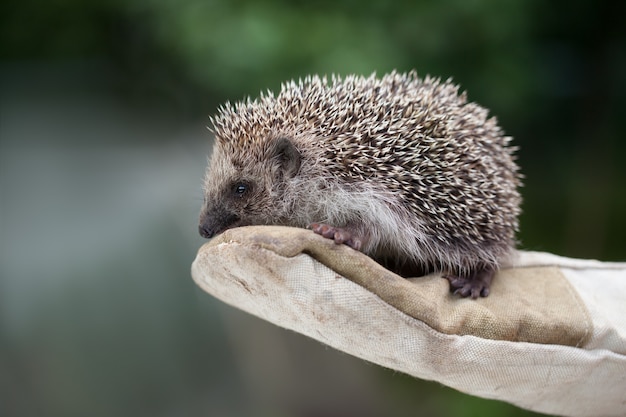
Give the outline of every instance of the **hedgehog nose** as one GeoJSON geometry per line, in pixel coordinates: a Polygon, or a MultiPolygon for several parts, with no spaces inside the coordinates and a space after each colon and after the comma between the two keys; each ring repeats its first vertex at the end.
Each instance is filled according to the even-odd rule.
{"type": "Polygon", "coordinates": [[[211,229],[202,224],[200,224],[199,227],[199,234],[203,237],[208,239],[213,237],[215,234],[215,232],[211,229]]]}

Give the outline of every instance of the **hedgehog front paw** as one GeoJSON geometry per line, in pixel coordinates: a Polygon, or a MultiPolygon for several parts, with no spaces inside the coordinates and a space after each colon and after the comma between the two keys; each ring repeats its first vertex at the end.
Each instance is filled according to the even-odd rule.
{"type": "Polygon", "coordinates": [[[470,297],[475,300],[479,297],[487,297],[490,292],[490,287],[495,271],[492,269],[483,269],[463,276],[461,275],[443,275],[450,283],[450,287],[454,294],[458,294],[462,297],[470,297]]]}
{"type": "Polygon", "coordinates": [[[336,244],[344,244],[356,250],[360,250],[362,246],[363,242],[359,237],[355,236],[353,232],[345,228],[334,227],[323,223],[314,223],[309,226],[313,231],[313,232],[329,239],[333,239],[336,244]]]}

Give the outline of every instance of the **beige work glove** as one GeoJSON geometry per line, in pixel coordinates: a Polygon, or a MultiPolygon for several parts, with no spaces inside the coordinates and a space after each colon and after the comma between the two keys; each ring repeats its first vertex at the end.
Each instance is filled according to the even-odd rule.
{"type": "Polygon", "coordinates": [[[461,298],[450,293],[448,281],[435,274],[419,278],[405,279],[387,270],[363,254],[303,229],[263,226],[230,229],[201,247],[192,267],[192,277],[202,289],[223,301],[277,325],[306,335],[335,348],[374,363],[423,379],[436,381],[471,395],[505,401],[534,411],[565,416],[626,416],[626,263],[605,263],[564,258],[544,253],[520,252],[512,267],[503,268],[494,279],[489,297],[474,300],[461,298]]]}

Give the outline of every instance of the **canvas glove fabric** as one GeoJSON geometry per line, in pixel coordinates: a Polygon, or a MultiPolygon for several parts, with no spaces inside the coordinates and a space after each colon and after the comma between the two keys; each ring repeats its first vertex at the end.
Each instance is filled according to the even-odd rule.
{"type": "Polygon", "coordinates": [[[472,395],[506,401],[538,412],[567,416],[626,416],[626,264],[569,259],[545,253],[520,252],[512,267],[503,268],[494,279],[489,297],[474,300],[460,298],[450,293],[448,281],[437,274],[407,279],[390,272],[363,254],[319,236],[308,230],[282,227],[256,226],[228,230],[201,247],[192,266],[192,277],[202,289],[223,301],[277,325],[306,335],[335,348],[374,363],[423,379],[435,381],[472,395]]]}

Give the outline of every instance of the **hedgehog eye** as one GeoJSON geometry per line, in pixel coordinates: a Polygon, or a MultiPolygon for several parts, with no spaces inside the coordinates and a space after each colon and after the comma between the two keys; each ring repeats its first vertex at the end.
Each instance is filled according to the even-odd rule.
{"type": "Polygon", "coordinates": [[[233,187],[233,192],[236,197],[241,197],[248,191],[249,187],[249,185],[245,183],[236,183],[233,187]]]}

